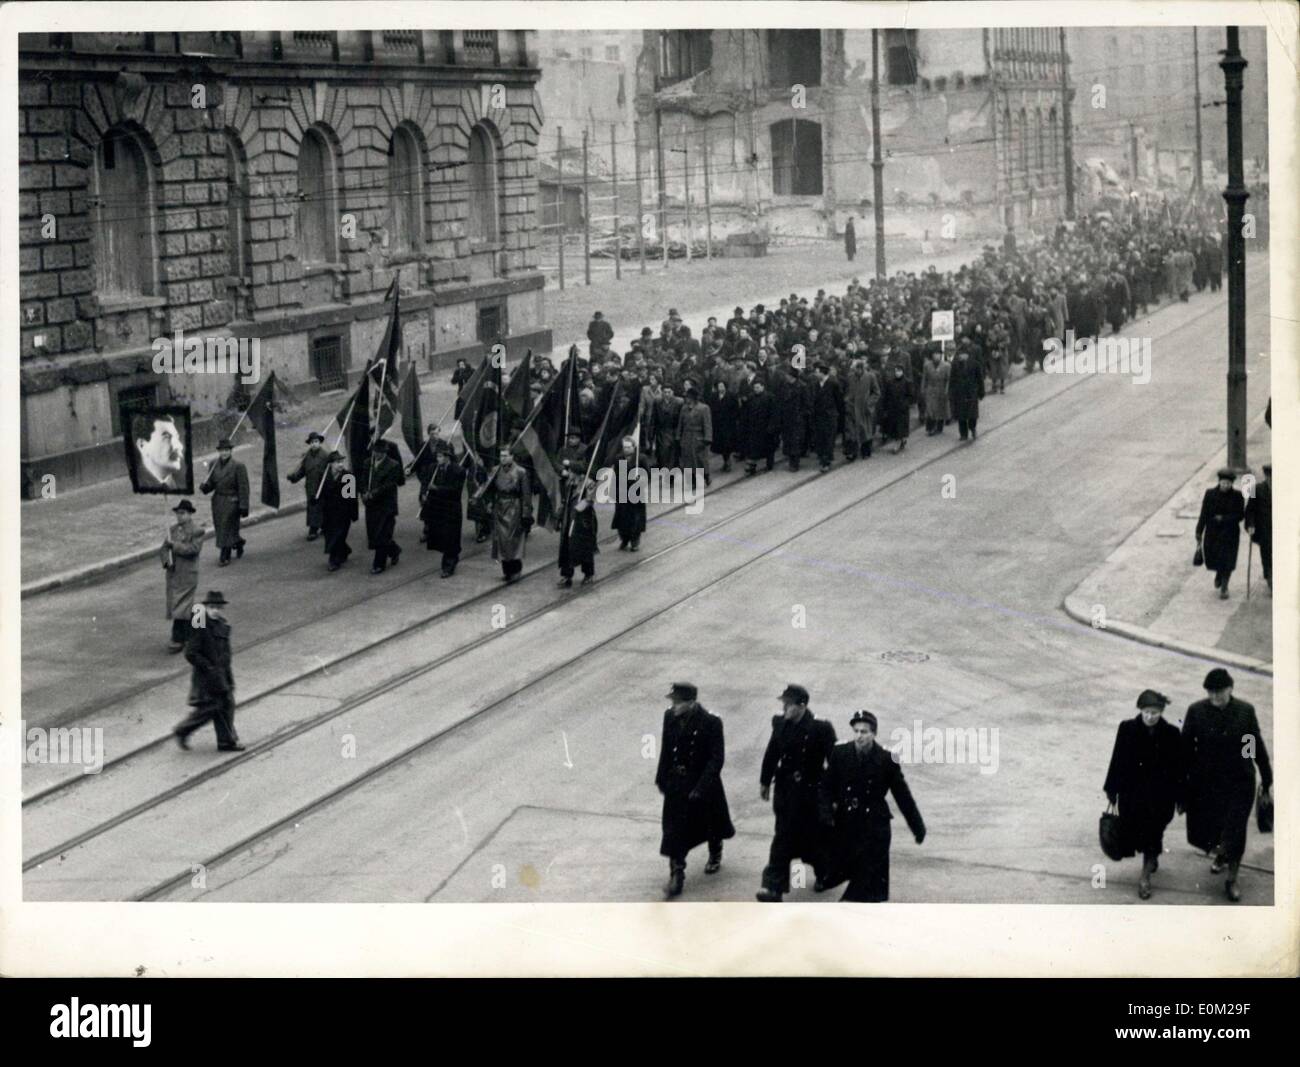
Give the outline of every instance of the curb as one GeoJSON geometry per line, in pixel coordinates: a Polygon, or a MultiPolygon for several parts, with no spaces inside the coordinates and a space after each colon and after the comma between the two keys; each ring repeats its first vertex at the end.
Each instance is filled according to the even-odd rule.
{"type": "Polygon", "coordinates": [[[1173,651],[1196,658],[1220,663],[1269,677],[1273,677],[1273,664],[1244,655],[1198,645],[1161,634],[1146,628],[1116,620],[1108,619],[1104,627],[1093,627],[1091,605],[1085,604],[1077,594],[1077,590],[1066,597],[1062,605],[1067,615],[1076,621],[1098,632],[1115,634],[1121,637],[1141,643],[1173,651]]]}

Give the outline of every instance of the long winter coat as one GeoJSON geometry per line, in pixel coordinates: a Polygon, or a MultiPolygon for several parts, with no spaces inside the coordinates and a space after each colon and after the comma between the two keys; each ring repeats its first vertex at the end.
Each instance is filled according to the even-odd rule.
{"type": "Polygon", "coordinates": [[[188,526],[178,523],[172,526],[162,548],[162,557],[166,575],[166,619],[189,621],[198,582],[199,567],[198,562],[204,535],[204,528],[191,522],[188,526]]]}
{"type": "Polygon", "coordinates": [[[195,626],[191,631],[184,653],[186,659],[193,666],[192,674],[190,703],[200,705],[232,698],[235,685],[233,675],[230,639],[231,627],[227,620],[207,615],[202,626],[195,626]]]}
{"type": "Polygon", "coordinates": [[[709,407],[703,403],[686,401],[680,409],[676,431],[679,448],[679,465],[684,469],[707,469],[709,464],[709,447],[713,439],[713,423],[709,407]]]}
{"type": "Polygon", "coordinates": [[[1196,537],[1201,540],[1205,567],[1212,571],[1232,571],[1236,566],[1240,537],[1240,526],[1245,516],[1245,503],[1242,494],[1237,489],[1221,490],[1217,485],[1205,491],[1196,528],[1196,537]]]}
{"type": "Polygon", "coordinates": [[[523,560],[526,536],[524,528],[526,519],[530,524],[533,517],[532,496],[528,475],[523,468],[516,464],[508,470],[498,469],[486,493],[491,501],[492,531],[492,559],[502,561],[523,560]]]}
{"type": "Polygon", "coordinates": [[[951,364],[940,360],[937,364],[933,361],[927,361],[922,374],[922,389],[926,418],[944,421],[948,419],[948,390],[951,364]]]}
{"type": "Polygon", "coordinates": [[[306,524],[310,530],[318,530],[322,524],[322,512],[318,496],[318,489],[329,463],[326,452],[322,448],[315,451],[309,449],[303,455],[296,467],[286,476],[291,483],[297,483],[305,478],[306,510],[306,524]]]}
{"type": "Polygon", "coordinates": [[[840,425],[843,419],[844,403],[842,392],[838,383],[833,378],[829,378],[823,383],[812,383],[810,387],[812,395],[812,412],[811,429],[813,451],[820,456],[828,456],[833,452],[835,439],[840,425]]]}
{"type": "Polygon", "coordinates": [[[711,451],[725,458],[740,450],[739,441],[739,402],[734,392],[730,388],[724,396],[719,396],[714,392],[709,394],[708,405],[711,416],[713,433],[711,451]]]}
{"type": "Polygon", "coordinates": [[[1225,861],[1239,862],[1245,847],[1247,826],[1255,796],[1255,765],[1265,788],[1273,785],[1272,769],[1253,705],[1233,697],[1224,709],[1215,708],[1207,698],[1190,705],[1184,720],[1183,731],[1187,764],[1185,798],[1188,842],[1207,853],[1221,848],[1225,861]],[[1244,754],[1248,745],[1253,745],[1253,760],[1244,754]]]}
{"type": "Polygon", "coordinates": [[[913,385],[906,373],[903,377],[888,376],[882,387],[882,395],[879,407],[879,416],[881,431],[884,436],[896,440],[908,438],[910,426],[910,410],[913,399],[913,385]]]}
{"type": "Polygon", "coordinates": [[[752,394],[740,410],[740,449],[745,459],[752,462],[764,459],[775,452],[780,436],[780,413],[776,401],[771,392],[765,390],[762,394],[752,394]]]}
{"type": "Polygon", "coordinates": [[[665,712],[660,753],[655,782],[663,796],[661,855],[682,858],[692,848],[704,842],[726,840],[735,835],[721,776],[725,758],[724,734],[722,720],[694,702],[688,709],[679,715],[670,708],[665,712]]]}
{"type": "Polygon", "coordinates": [[[949,381],[950,412],[953,418],[967,421],[977,419],[979,412],[979,401],[984,393],[984,377],[981,367],[968,357],[964,359],[955,359],[951,366],[949,381]]]}
{"type": "Polygon", "coordinates": [[[798,856],[821,870],[826,850],[826,835],[819,818],[819,791],[825,764],[836,743],[835,729],[828,721],[817,719],[809,709],[796,721],[787,720],[783,714],[772,717],[772,732],[760,767],[760,785],[765,788],[774,783],[773,805],[777,837],[784,837],[790,855],[798,856]]]}
{"type": "Polygon", "coordinates": [[[1173,818],[1176,804],[1182,801],[1185,772],[1183,741],[1178,729],[1163,719],[1158,720],[1153,728],[1147,728],[1140,714],[1119,724],[1103,789],[1108,797],[1118,802],[1124,832],[1135,849],[1141,853],[1162,851],[1162,833],[1173,818]]]}
{"type": "Polygon", "coordinates": [[[336,476],[327,472],[320,493],[320,501],[325,552],[333,557],[340,556],[345,559],[350,553],[350,545],[346,552],[339,551],[346,545],[351,525],[359,518],[359,508],[354,481],[348,481],[352,476],[346,472],[336,476]],[[345,495],[345,489],[351,485],[350,495],[345,495]]]}
{"type": "Polygon", "coordinates": [[[679,454],[678,429],[680,414],[685,402],[675,395],[671,398],[663,397],[658,403],[656,413],[655,443],[659,467],[678,467],[679,454]]]}
{"type": "Polygon", "coordinates": [[[644,457],[633,460],[621,455],[612,466],[617,476],[621,463],[626,463],[626,478],[630,494],[632,484],[639,482],[641,486],[640,500],[618,499],[615,503],[612,527],[624,539],[638,538],[645,531],[647,523],[646,495],[648,491],[649,470],[644,457]]]}
{"type": "Polygon", "coordinates": [[[874,371],[866,369],[860,376],[850,372],[845,397],[845,431],[846,443],[851,442],[859,447],[873,438],[876,426],[876,415],[881,395],[880,382],[874,371]]]}
{"type": "Polygon", "coordinates": [[[224,461],[219,460],[212,466],[200,489],[203,494],[212,494],[212,511],[215,533],[216,545],[219,549],[234,548],[241,544],[240,527],[241,517],[246,516],[250,506],[249,484],[247,471],[243,463],[232,458],[224,461]]]}
{"type": "Polygon", "coordinates": [[[788,458],[801,458],[807,452],[809,428],[812,411],[812,398],[801,377],[778,375],[776,393],[780,413],[782,436],[782,450],[788,458]]]}
{"type": "Polygon", "coordinates": [[[395,448],[391,451],[381,445],[363,468],[359,486],[365,506],[365,514],[368,548],[375,550],[387,545],[392,541],[398,512],[398,488],[405,484],[403,465],[395,448]]]}
{"type": "Polygon", "coordinates": [[[425,497],[421,506],[419,515],[425,529],[427,549],[455,557],[460,555],[463,518],[462,497],[467,473],[461,463],[450,460],[435,465],[432,469],[425,497]]]}

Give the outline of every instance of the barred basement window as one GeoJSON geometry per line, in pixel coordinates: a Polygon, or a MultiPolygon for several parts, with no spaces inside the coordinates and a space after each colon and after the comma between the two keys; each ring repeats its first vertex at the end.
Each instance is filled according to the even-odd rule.
{"type": "Polygon", "coordinates": [[[339,335],[312,338],[310,358],[312,373],[319,383],[319,391],[324,392],[346,389],[347,384],[346,375],[342,367],[341,346],[339,335]]]}
{"type": "Polygon", "coordinates": [[[391,250],[405,252],[418,251],[422,246],[422,168],[418,143],[409,129],[399,126],[394,131],[390,141],[388,155],[389,231],[391,238],[391,250]]]}
{"type": "Polygon", "coordinates": [[[491,135],[486,127],[479,123],[471,131],[468,156],[468,173],[470,204],[468,224],[468,235],[471,241],[482,242],[492,242],[497,240],[499,235],[498,218],[498,190],[496,149],[491,135]]]}
{"type": "Polygon", "coordinates": [[[465,58],[468,63],[494,66],[498,65],[498,30],[465,30],[463,34],[465,58]]]}
{"type": "Polygon", "coordinates": [[[318,130],[308,129],[304,135],[299,149],[298,172],[298,234],[303,262],[309,264],[333,263],[337,261],[336,188],[332,152],[325,138],[318,130]]]}
{"type": "Polygon", "coordinates": [[[97,288],[101,298],[155,295],[155,255],[152,221],[153,200],[150,167],[142,146],[134,136],[121,130],[109,130],[101,140],[95,158],[94,193],[97,246],[96,262],[97,288]]]}
{"type": "Polygon", "coordinates": [[[499,303],[480,305],[477,310],[477,340],[485,344],[490,344],[502,340],[505,334],[504,309],[503,305],[499,303]]]}

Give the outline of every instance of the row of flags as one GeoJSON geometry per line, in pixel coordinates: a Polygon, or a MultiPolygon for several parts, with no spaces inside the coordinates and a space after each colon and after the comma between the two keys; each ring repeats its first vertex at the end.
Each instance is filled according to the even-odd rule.
{"type": "MultiPolygon", "coordinates": [[[[548,504],[546,517],[556,529],[562,503],[558,456],[570,432],[579,426],[578,360],[575,348],[538,399],[532,396],[532,354],[530,349],[505,381],[503,348],[485,357],[460,392],[461,412],[448,437],[461,439],[469,458],[488,472],[495,472],[498,448],[508,447],[525,455],[548,504]]],[[[401,343],[400,296],[395,279],[385,299],[393,304],[376,356],[367,363],[356,388],[333,419],[339,433],[333,447],[345,449],[354,473],[368,463],[373,446],[396,423],[416,465],[428,447],[421,407],[419,382],[414,362],[399,373],[401,343]]],[[[276,509],[281,505],[274,413],[298,405],[298,398],[270,372],[242,415],[264,441],[261,502],[276,509]]],[[[591,462],[587,470],[613,463],[625,435],[637,433],[640,404],[640,383],[628,388],[619,380],[613,388],[600,428],[592,441],[583,443],[591,462]]]]}

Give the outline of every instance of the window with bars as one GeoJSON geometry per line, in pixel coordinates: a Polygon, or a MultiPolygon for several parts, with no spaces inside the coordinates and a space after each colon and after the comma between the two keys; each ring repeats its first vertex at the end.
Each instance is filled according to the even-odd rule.
{"type": "Polygon", "coordinates": [[[342,363],[342,349],[340,337],[336,335],[314,337],[311,342],[310,358],[312,375],[316,378],[321,392],[344,390],[348,384],[342,363]]]}
{"type": "Polygon", "coordinates": [[[492,30],[465,30],[463,34],[465,55],[467,62],[477,64],[498,65],[498,31],[492,30]]]}
{"type": "Polygon", "coordinates": [[[488,304],[480,304],[477,309],[477,340],[482,343],[489,344],[503,340],[506,332],[505,323],[504,305],[499,302],[488,304]]]}

